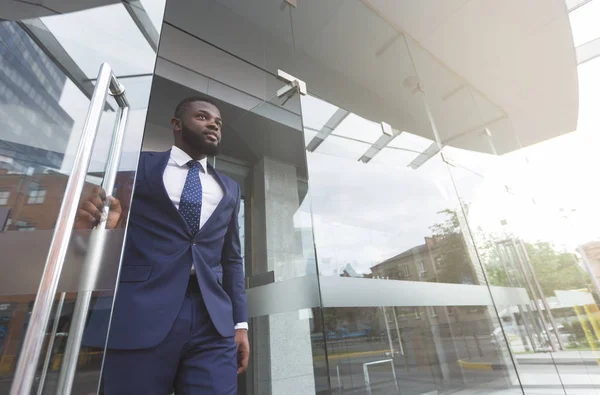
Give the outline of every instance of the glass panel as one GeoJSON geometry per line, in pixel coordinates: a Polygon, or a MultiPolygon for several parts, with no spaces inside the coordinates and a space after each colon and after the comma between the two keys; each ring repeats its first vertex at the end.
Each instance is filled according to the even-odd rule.
{"type": "MultiPolygon", "coordinates": [[[[464,221],[442,156],[438,152],[422,161],[429,147],[438,145],[434,140],[404,132],[366,163],[357,161],[374,146],[367,141],[348,140],[337,133],[338,126],[304,129],[308,148],[317,135],[327,135],[324,141],[307,155],[319,274],[336,278],[335,282],[320,281],[323,295],[327,346],[330,357],[330,382],[335,385],[339,373],[343,390],[364,387],[366,378],[381,393],[389,393],[395,388],[392,374],[382,361],[396,352],[398,334],[407,331],[403,346],[408,350],[392,363],[401,392],[419,394],[437,390],[479,389],[481,391],[511,387],[514,369],[503,337],[493,338],[494,331],[499,326],[482,271],[471,243],[464,236],[464,221]],[[485,296],[490,304],[460,305],[447,295],[444,287],[417,287],[404,290],[404,283],[455,284],[455,292],[471,294],[469,298],[477,300],[477,295],[485,296]],[[402,297],[384,309],[373,307],[384,302],[386,292],[380,288],[388,285],[402,294],[415,292],[413,297],[419,301],[419,295],[435,294],[435,304],[416,305],[402,297]],[[364,368],[370,369],[370,362],[379,373],[379,381],[365,375],[364,368]],[[335,307],[336,302],[345,298],[344,304],[347,308],[335,307]],[[492,373],[482,375],[479,371],[483,366],[492,373]],[[328,327],[328,313],[336,318],[328,327]],[[329,293],[336,295],[333,303],[326,297],[329,293]],[[370,282],[381,284],[372,286],[374,294],[370,294],[370,282]],[[348,294],[340,287],[347,283],[348,294]],[[385,314],[389,325],[385,326],[385,314]],[[361,301],[368,296],[369,302],[361,301]]],[[[304,124],[327,125],[324,114],[335,114],[337,108],[312,96],[302,97],[304,124]]],[[[362,119],[356,125],[364,129],[370,122],[362,119]]],[[[361,118],[353,114],[344,120],[361,118]]]]}
{"type": "MultiPolygon", "coordinates": [[[[118,77],[127,73],[120,81],[124,86],[131,106],[115,189],[109,193],[121,199],[123,216],[127,217],[130,195],[142,137],[156,55],[121,4],[72,13],[18,21],[0,21],[0,217],[0,248],[3,252],[0,267],[0,393],[8,393],[24,338],[69,175],[72,173],[75,154],[81,135],[97,73],[103,61],[109,63],[118,77]],[[19,262],[19,270],[14,270],[14,262],[19,262]],[[147,76],[132,76],[128,74],[142,74],[147,76]],[[76,30],[72,26],[86,26],[76,30]]],[[[32,393],[56,393],[65,354],[65,345],[73,332],[75,301],[84,295],[82,267],[91,254],[86,246],[89,241],[90,230],[76,230],[73,235],[49,322],[32,393]]],[[[96,393],[98,386],[124,232],[123,228],[106,231],[107,239],[98,281],[92,288],[91,308],[82,311],[84,317],[95,317],[96,332],[93,336],[86,332],[81,350],[75,357],[77,366],[72,393],[96,393]]],[[[103,181],[114,126],[117,103],[110,97],[104,110],[84,190],[85,196],[103,181]]]]}
{"type": "MultiPolygon", "coordinates": [[[[579,84],[579,113],[577,130],[533,146],[522,148],[528,163],[526,172],[512,176],[530,187],[525,196],[531,204],[515,206],[515,210],[526,211],[522,222],[514,223],[511,232],[524,241],[526,255],[532,266],[532,276],[540,285],[539,298],[548,305],[545,312],[550,326],[548,330],[557,345],[552,358],[566,392],[571,394],[584,388],[598,392],[598,380],[600,372],[595,361],[598,356],[600,337],[597,324],[599,294],[598,279],[596,274],[595,251],[600,235],[596,226],[600,213],[595,202],[598,192],[597,188],[586,181],[597,160],[594,148],[598,144],[597,130],[600,120],[594,108],[600,98],[596,90],[590,87],[600,79],[599,68],[600,62],[596,59],[580,66],[578,70],[579,84]],[[562,158],[558,162],[550,158],[562,158]]],[[[517,130],[517,136],[527,135],[524,130],[517,130]]]]}
{"type": "MultiPolygon", "coordinates": [[[[104,62],[109,63],[117,75],[126,75],[149,74],[153,72],[156,54],[137,27],[122,3],[53,17],[43,18],[43,23],[47,29],[60,43],[68,55],[78,66],[88,78],[95,78],[98,71],[98,64],[104,62]],[[89,51],[89,41],[84,41],[90,37],[103,37],[105,40],[97,40],[94,51],[89,51]],[[86,35],[72,35],[73,30],[78,31],[86,29],[86,35]],[[116,43],[120,44],[118,51],[113,47],[116,43]],[[127,35],[127,40],[119,39],[127,35]]],[[[157,7],[157,11],[163,12],[164,2],[160,2],[163,7],[157,7]]]]}
{"type": "MultiPolygon", "coordinates": [[[[597,312],[598,290],[593,267],[587,253],[594,255],[594,240],[599,239],[596,227],[598,212],[595,202],[596,188],[586,182],[589,169],[593,164],[597,139],[592,131],[597,129],[598,120],[594,109],[598,96],[590,87],[597,79],[597,60],[579,67],[579,120],[577,131],[553,138],[549,137],[537,144],[524,147],[521,142],[532,138],[540,129],[519,127],[519,116],[486,123],[486,114],[480,110],[491,104],[475,93],[465,107],[480,117],[484,127],[453,141],[444,148],[443,154],[453,164],[450,168],[477,250],[492,288],[506,287],[515,295],[522,295],[517,303],[492,295],[502,324],[493,331],[494,336],[506,338],[516,364],[519,377],[526,394],[551,393],[584,394],[597,392],[598,370],[596,366],[598,335],[594,328],[597,312]]],[[[465,83],[467,89],[473,93],[473,87],[465,83]]]]}
{"type": "Polygon", "coordinates": [[[263,101],[268,100],[281,85],[278,79],[274,77],[280,69],[292,75],[296,72],[293,33],[291,18],[292,9],[284,2],[276,0],[258,0],[250,2],[244,2],[228,0],[205,0],[182,5],[176,2],[168,2],[165,14],[166,26],[163,33],[163,43],[173,43],[160,49],[161,55],[172,63],[171,68],[177,65],[201,74],[212,81],[216,81],[254,96],[263,101]],[[184,43],[195,46],[195,50],[184,55],[175,48],[184,43]],[[223,68],[222,64],[227,64],[228,68],[223,68]]]}
{"type": "MultiPolygon", "coordinates": [[[[343,2],[318,33],[326,32],[303,50],[331,68],[342,62],[347,66],[343,76],[330,76],[339,88],[335,92],[327,80],[316,84],[307,78],[308,88],[323,98],[336,97],[331,103],[311,95],[301,98],[316,248],[332,390],[355,391],[359,393],[395,393],[410,394],[439,393],[509,393],[520,384],[504,336],[493,336],[501,328],[486,279],[465,220],[464,208],[457,196],[448,168],[452,160],[440,152],[440,147],[477,126],[479,119],[459,105],[469,99],[468,92],[460,92],[460,81],[448,70],[430,61],[422,71],[419,67],[431,55],[411,38],[403,35],[362,2],[343,2]],[[455,89],[460,97],[429,105],[429,101],[455,89]],[[359,96],[350,95],[351,84],[356,82],[369,89],[354,90],[359,96]],[[368,56],[355,48],[374,48],[377,54],[368,56]],[[352,46],[339,45],[340,42],[353,42],[352,46]],[[346,22],[360,19],[360,25],[346,22]]],[[[309,36],[307,15],[327,13],[319,4],[299,4],[295,23],[297,36],[309,36]]],[[[498,117],[498,110],[489,107],[486,117],[498,117]]],[[[323,76],[310,75],[315,81],[323,76]]]]}
{"type": "Polygon", "coordinates": [[[367,307],[325,308],[323,315],[332,388],[332,393],[365,393],[365,388],[370,388],[372,394],[396,394],[399,388],[400,394],[453,393],[462,387],[479,388],[480,393],[509,393],[501,390],[506,388],[504,365],[483,359],[494,353],[497,346],[496,340],[491,339],[487,328],[500,326],[497,321],[486,322],[488,306],[457,307],[421,306],[417,307],[403,306],[367,307]],[[440,358],[455,359],[457,363],[445,365],[440,358]],[[454,380],[442,379],[444,373],[454,376],[454,380]]]}
{"type": "Polygon", "coordinates": [[[593,0],[588,3],[580,7],[569,14],[569,16],[573,32],[573,39],[575,46],[579,46],[600,37],[600,29],[596,22],[600,16],[600,2],[596,0],[593,0]]]}

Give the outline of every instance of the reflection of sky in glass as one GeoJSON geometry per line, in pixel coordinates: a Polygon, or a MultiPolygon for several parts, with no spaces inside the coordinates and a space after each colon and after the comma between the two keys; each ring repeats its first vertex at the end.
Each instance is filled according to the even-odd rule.
{"type": "Polygon", "coordinates": [[[309,95],[301,97],[301,101],[303,116],[303,126],[308,129],[319,130],[325,125],[338,108],[338,107],[309,95]]]}
{"type": "Polygon", "coordinates": [[[153,73],[155,53],[141,33],[122,4],[110,5],[78,12],[40,18],[43,22],[71,57],[89,78],[96,78],[101,63],[106,62],[110,64],[117,75],[153,73]]]}
{"type": "Polygon", "coordinates": [[[421,152],[429,147],[433,142],[433,140],[426,138],[407,132],[403,132],[388,144],[389,147],[400,148],[415,150],[421,152]]]}
{"type": "MultiPolygon", "coordinates": [[[[122,169],[133,170],[137,162],[137,153],[141,145],[149,97],[151,77],[138,77],[123,79],[122,83],[126,89],[126,94],[132,109],[129,116],[123,149],[124,153],[121,165],[122,169]]],[[[70,115],[74,121],[72,131],[61,171],[70,171],[74,159],[74,155],[82,132],[90,100],[82,94],[74,84],[67,82],[60,100],[60,104],[70,115]]],[[[93,153],[92,162],[90,166],[91,171],[101,171],[104,167],[110,145],[114,122],[115,113],[107,110],[102,116],[98,135],[93,153]]],[[[112,108],[117,108],[115,103],[112,108]]]]}
{"type": "Polygon", "coordinates": [[[333,132],[333,134],[360,140],[372,144],[381,136],[382,132],[381,125],[358,116],[354,114],[350,114],[337,126],[333,132]]]}

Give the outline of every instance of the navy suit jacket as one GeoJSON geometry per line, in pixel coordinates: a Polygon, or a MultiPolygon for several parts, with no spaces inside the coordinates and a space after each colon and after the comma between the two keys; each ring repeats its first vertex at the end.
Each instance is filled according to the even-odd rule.
{"type": "MultiPolygon", "coordinates": [[[[164,152],[142,152],[140,159],[134,193],[129,215],[129,222],[109,337],[108,347],[115,349],[142,349],[156,346],[167,336],[181,308],[193,265],[205,305],[215,328],[224,337],[234,336],[234,324],[248,321],[245,293],[245,286],[239,236],[238,214],[240,206],[240,187],[236,182],[218,172],[209,164],[209,169],[223,188],[224,196],[212,215],[198,232],[192,232],[168,196],[163,181],[163,173],[170,157],[170,151],[164,152]]],[[[99,321],[91,318],[87,330],[100,334],[99,321]]],[[[103,346],[101,336],[97,336],[98,343],[90,332],[87,345],[103,346]]]]}

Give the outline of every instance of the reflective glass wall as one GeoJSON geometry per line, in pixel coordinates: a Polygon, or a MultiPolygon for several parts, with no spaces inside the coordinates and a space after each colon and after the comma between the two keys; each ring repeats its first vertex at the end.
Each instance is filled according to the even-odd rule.
{"type": "Polygon", "coordinates": [[[463,7],[449,2],[395,3],[356,1],[331,9],[309,2],[298,5],[298,15],[322,15],[326,22],[304,19],[310,30],[298,26],[296,41],[303,44],[298,75],[307,82],[310,94],[302,98],[303,121],[323,309],[323,324],[332,393],[588,394],[597,392],[598,288],[594,265],[596,227],[595,186],[588,181],[594,161],[596,115],[593,85],[599,70],[592,51],[598,37],[590,18],[597,13],[598,2],[537,2],[526,10],[511,2],[470,2],[463,7]],[[316,60],[327,66],[320,79],[306,64],[316,60]]]}
{"type": "Polygon", "coordinates": [[[446,1],[260,1],[251,4],[239,1],[167,2],[144,147],[151,150],[167,149],[171,143],[167,124],[172,107],[184,96],[201,93],[219,101],[225,119],[224,150],[214,163],[243,186],[243,226],[252,354],[249,372],[240,378],[240,394],[588,394],[597,391],[597,312],[595,184],[589,174],[593,166],[595,115],[596,35],[593,22],[598,1],[535,1],[524,7],[522,2],[446,1]]]}

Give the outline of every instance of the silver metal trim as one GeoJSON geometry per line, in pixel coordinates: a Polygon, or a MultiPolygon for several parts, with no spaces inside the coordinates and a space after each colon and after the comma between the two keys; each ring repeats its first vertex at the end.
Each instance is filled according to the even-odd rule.
{"type": "Polygon", "coordinates": [[[109,87],[116,91],[119,85],[109,65],[105,63],[99,69],[96,87],[93,93],[73,165],[73,171],[69,177],[48,255],[33,309],[31,313],[30,320],[16,368],[10,395],[30,395],[44,342],[45,335],[64,262],[67,254],[80,197],[82,193],[103,110],[107,98],[109,87]]]}
{"type": "Polygon", "coordinates": [[[297,0],[283,0],[282,5],[281,3],[280,9],[281,11],[285,10],[285,8],[289,6],[290,7],[297,8],[297,0]]]}
{"type": "Polygon", "coordinates": [[[125,8],[130,15],[131,18],[155,53],[158,52],[158,48],[160,36],[159,32],[152,22],[148,14],[140,0],[124,0],[122,3],[125,8]]]}
{"type": "Polygon", "coordinates": [[[600,57],[600,37],[590,41],[575,48],[576,54],[577,64],[580,65],[587,62],[600,57]]]}
{"type": "Polygon", "coordinates": [[[385,122],[382,121],[381,123],[382,133],[388,136],[393,136],[394,132],[391,126],[385,122]]]}
{"type": "Polygon", "coordinates": [[[38,387],[37,395],[42,395],[44,387],[46,377],[52,354],[55,339],[64,302],[66,294],[64,291],[61,295],[57,305],[53,325],[48,342],[46,356],[42,370],[38,387]]]}
{"type": "Polygon", "coordinates": [[[314,152],[323,142],[350,114],[349,112],[343,109],[338,108],[335,112],[323,126],[308,144],[307,143],[306,150],[309,152],[314,152]]]}

